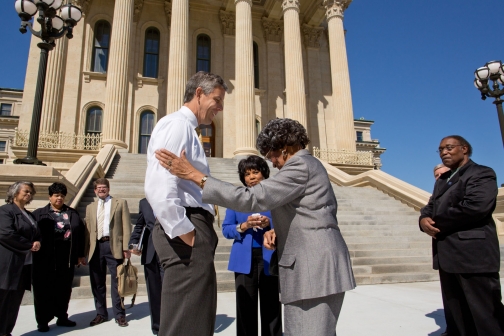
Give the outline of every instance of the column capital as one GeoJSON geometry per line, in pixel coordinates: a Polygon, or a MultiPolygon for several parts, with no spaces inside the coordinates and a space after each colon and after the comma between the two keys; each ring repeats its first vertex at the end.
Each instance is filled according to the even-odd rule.
{"type": "Polygon", "coordinates": [[[315,48],[317,49],[320,48],[320,40],[323,33],[324,29],[323,27],[316,27],[310,26],[305,24],[304,26],[303,24],[302,30],[304,37],[305,45],[306,47],[315,48]]]}
{"type": "Polygon", "coordinates": [[[239,3],[240,2],[245,2],[251,6],[253,5],[252,2],[252,0],[234,0],[235,5],[239,3]]]}
{"type": "Polygon", "coordinates": [[[229,12],[221,10],[219,14],[219,17],[221,22],[222,34],[225,35],[229,35],[233,36],[235,35],[236,25],[236,17],[234,12],[229,12]]]}
{"type": "Polygon", "coordinates": [[[331,20],[333,18],[338,17],[342,19],[343,19],[344,15],[344,11],[348,8],[352,0],[324,0],[323,5],[326,9],[326,15],[327,21],[331,20]]]}
{"type": "Polygon", "coordinates": [[[287,10],[291,10],[291,9],[296,11],[299,13],[300,4],[300,0],[282,0],[282,7],[284,14],[287,10]]]}
{"type": "Polygon", "coordinates": [[[133,18],[133,22],[138,22],[143,8],[144,2],[144,0],[134,0],[134,9],[133,18]]]}
{"type": "Polygon", "coordinates": [[[283,35],[283,31],[284,25],[282,21],[265,18],[262,19],[262,24],[264,32],[265,39],[268,41],[277,42],[281,42],[282,37],[283,35]]]}
{"type": "Polygon", "coordinates": [[[74,5],[78,6],[81,10],[83,15],[85,15],[87,13],[89,6],[91,2],[91,0],[74,0],[73,3],[74,5]]]}
{"type": "Polygon", "coordinates": [[[164,9],[167,21],[168,26],[170,26],[171,22],[171,0],[164,0],[164,9]]]}

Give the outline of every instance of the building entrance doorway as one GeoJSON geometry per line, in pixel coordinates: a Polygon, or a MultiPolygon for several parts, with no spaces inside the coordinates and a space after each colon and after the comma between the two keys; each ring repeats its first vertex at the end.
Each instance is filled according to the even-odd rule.
{"type": "Polygon", "coordinates": [[[210,125],[200,125],[200,131],[202,143],[202,145],[204,149],[206,157],[215,157],[215,127],[213,123],[210,125]]]}

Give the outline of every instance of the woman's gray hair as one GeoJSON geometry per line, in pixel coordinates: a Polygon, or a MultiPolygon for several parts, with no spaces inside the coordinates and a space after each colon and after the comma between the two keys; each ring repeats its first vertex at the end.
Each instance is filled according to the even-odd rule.
{"type": "Polygon", "coordinates": [[[186,85],[186,88],[184,96],[184,103],[188,103],[194,98],[197,88],[200,87],[205,95],[208,95],[213,92],[215,88],[219,86],[223,88],[227,92],[228,88],[221,76],[215,74],[202,71],[199,71],[190,78],[186,85]]]}
{"type": "Polygon", "coordinates": [[[292,146],[299,145],[302,150],[310,143],[305,127],[296,120],[285,118],[277,118],[269,121],[257,137],[256,146],[261,155],[266,155],[270,151],[274,151],[279,150],[287,146],[292,146]]]}
{"type": "MultiPolygon", "coordinates": [[[[5,202],[9,204],[13,203],[14,199],[19,193],[22,186],[25,185],[29,186],[31,188],[32,192],[31,196],[33,197],[36,193],[35,187],[33,183],[28,181],[18,181],[16,182],[10,186],[7,192],[5,202]]],[[[29,204],[30,202],[26,203],[29,204]]]]}

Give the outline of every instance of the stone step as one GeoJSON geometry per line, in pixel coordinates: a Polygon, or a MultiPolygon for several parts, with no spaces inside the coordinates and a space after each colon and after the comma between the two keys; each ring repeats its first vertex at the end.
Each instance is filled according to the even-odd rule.
{"type": "Polygon", "coordinates": [[[343,236],[347,244],[354,244],[377,243],[385,243],[390,246],[394,246],[391,244],[398,243],[421,242],[428,242],[430,245],[431,238],[425,235],[417,234],[419,235],[411,236],[352,236],[343,236]]]}
{"type": "Polygon", "coordinates": [[[408,256],[427,256],[432,257],[432,253],[430,249],[424,248],[419,248],[415,249],[411,248],[412,249],[392,249],[388,250],[384,249],[374,250],[349,250],[351,258],[380,257],[385,257],[408,256]]]}
{"type": "Polygon", "coordinates": [[[378,274],[355,274],[355,278],[357,285],[365,285],[378,284],[395,283],[418,282],[439,281],[439,276],[437,271],[426,271],[422,272],[406,272],[400,273],[378,274]]]}
{"type": "MultiPolygon", "coordinates": [[[[397,265],[402,264],[410,264],[431,263],[432,259],[432,256],[403,256],[399,254],[395,256],[375,257],[357,257],[351,258],[353,266],[370,265],[374,265],[393,264],[397,265]]],[[[401,253],[401,250],[397,251],[401,253]]]]}

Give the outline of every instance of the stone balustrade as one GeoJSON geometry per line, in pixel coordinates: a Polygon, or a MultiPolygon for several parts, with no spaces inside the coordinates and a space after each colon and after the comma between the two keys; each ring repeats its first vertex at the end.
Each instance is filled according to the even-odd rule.
{"type": "MultiPolygon", "coordinates": [[[[40,132],[39,139],[38,148],[45,149],[70,149],[96,151],[102,147],[102,134],[85,134],[77,135],[74,133],[57,132],[40,132]]],[[[20,147],[28,147],[29,131],[25,130],[20,130],[16,128],[15,131],[15,136],[13,142],[13,146],[20,147]]]]}
{"type": "Polygon", "coordinates": [[[374,161],[374,157],[373,152],[369,151],[350,151],[344,150],[326,149],[322,149],[315,147],[313,149],[313,155],[321,160],[328,162],[330,164],[343,164],[348,165],[369,166],[373,166],[374,161]]]}

